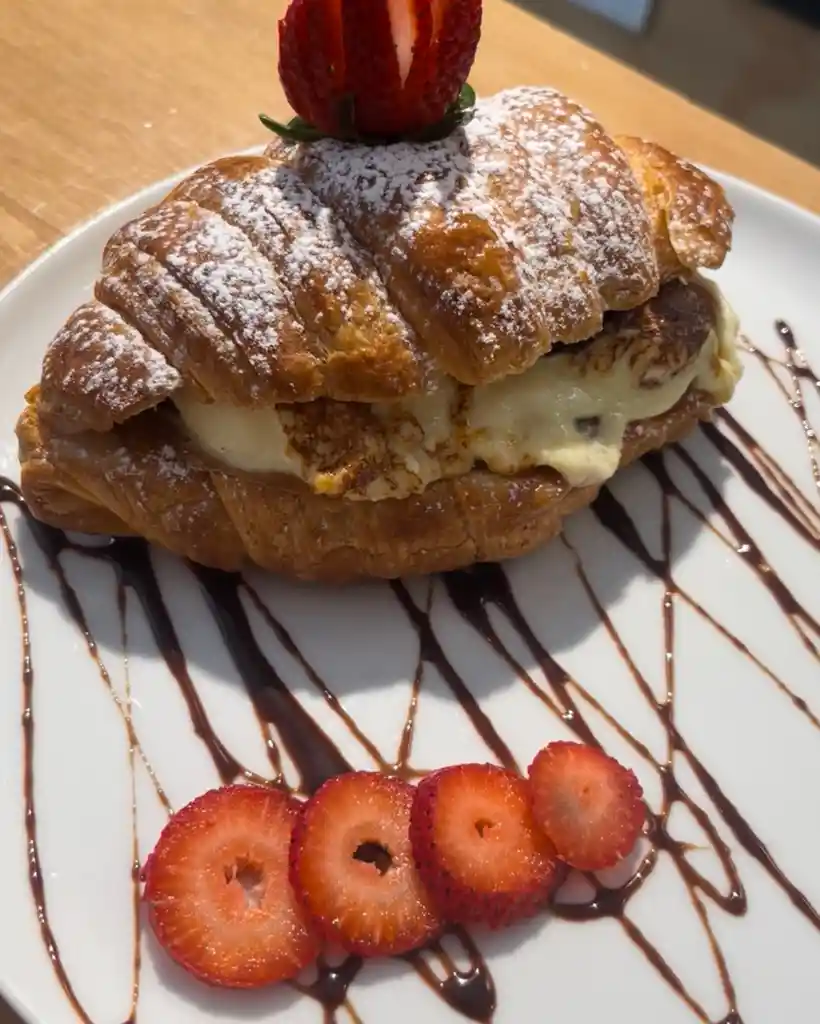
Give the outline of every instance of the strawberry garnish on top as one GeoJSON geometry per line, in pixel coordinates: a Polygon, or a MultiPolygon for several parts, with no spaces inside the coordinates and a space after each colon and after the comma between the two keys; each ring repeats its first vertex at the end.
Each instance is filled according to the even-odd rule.
{"type": "Polygon", "coordinates": [[[538,753],[529,769],[534,815],[539,826],[550,839],[564,861],[576,869],[592,871],[611,867],[632,849],[644,825],[645,811],[642,789],[634,773],[597,748],[579,743],[559,741],[550,744],[538,753]]]}
{"type": "Polygon", "coordinates": [[[277,790],[262,787],[235,785],[207,792],[175,814],[166,826],[142,873],[149,922],[161,946],[186,970],[212,985],[249,989],[294,977],[318,955],[319,942],[288,882],[289,847],[293,828],[300,814],[300,803],[277,790]]]}
{"type": "MultiPolygon", "coordinates": [[[[279,75],[288,101],[302,120],[323,134],[345,139],[391,139],[411,137],[445,121],[456,105],[474,60],[480,34],[482,0],[292,0],[279,26],[279,75]]],[[[271,128],[276,123],[263,119],[271,128]]]]}
{"type": "Polygon", "coordinates": [[[477,922],[497,928],[531,914],[544,904],[563,873],[552,845],[534,824],[527,782],[516,774],[491,764],[465,764],[442,769],[425,778],[419,785],[413,808],[410,833],[419,871],[446,919],[463,923],[477,922]]]}
{"type": "Polygon", "coordinates": [[[365,956],[403,954],[425,943],[441,929],[441,922],[416,870],[408,832],[414,788],[401,780],[369,772],[353,772],[329,780],[311,797],[295,830],[291,850],[291,881],[304,905],[324,935],[349,952],[365,956]]]}

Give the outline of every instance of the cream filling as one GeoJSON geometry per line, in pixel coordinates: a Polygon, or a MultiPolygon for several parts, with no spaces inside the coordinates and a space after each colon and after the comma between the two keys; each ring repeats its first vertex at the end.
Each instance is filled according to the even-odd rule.
{"type": "Polygon", "coordinates": [[[560,472],[573,487],[599,484],[612,477],[619,467],[626,428],[632,423],[656,417],[670,410],[691,387],[714,396],[721,403],[729,399],[741,372],[735,341],[738,333],[738,320],[721,296],[716,326],[692,363],[657,386],[636,388],[628,358],[619,360],[606,372],[588,372],[581,376],[572,361],[571,352],[542,360],[519,378],[509,378],[475,390],[469,420],[471,428],[470,451],[496,473],[509,474],[534,466],[549,466],[560,472]]]}
{"type": "MultiPolygon", "coordinates": [[[[384,423],[393,471],[391,480],[377,482],[353,497],[376,499],[420,490],[435,479],[468,469],[479,460],[499,474],[511,474],[534,467],[552,467],[574,487],[602,484],[615,474],[620,462],[625,432],[629,424],[667,413],[691,387],[711,394],[719,405],[728,401],[742,373],[736,345],[738,319],[717,288],[704,280],[718,302],[716,325],[694,361],[657,385],[637,387],[629,358],[620,358],[603,370],[579,366],[571,348],[541,360],[525,373],[470,390],[456,412],[458,390],[452,381],[435,393],[370,408],[384,423]]],[[[323,482],[323,474],[313,469],[291,446],[285,420],[276,407],[254,410],[200,402],[185,395],[176,401],[186,429],[209,455],[235,468],[250,472],[296,475],[319,491],[333,493],[323,482]]]]}

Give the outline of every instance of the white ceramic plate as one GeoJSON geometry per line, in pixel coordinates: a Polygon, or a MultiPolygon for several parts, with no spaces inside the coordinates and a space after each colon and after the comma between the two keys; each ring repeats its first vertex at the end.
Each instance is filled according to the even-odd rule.
{"type": "MultiPolygon", "coordinates": [[[[702,1020],[759,1024],[814,1019],[820,1009],[820,879],[817,852],[820,841],[820,674],[818,660],[820,498],[805,419],[819,423],[818,385],[748,354],[746,376],[730,411],[759,447],[722,419],[712,436],[700,432],[680,450],[620,475],[610,490],[647,548],[643,563],[612,532],[619,506],[610,499],[573,519],[562,541],[505,569],[518,608],[537,639],[529,647],[497,607],[488,614],[502,658],[458,612],[441,581],[433,581],[429,626],[453,672],[475,696],[483,726],[524,766],[549,739],[572,734],[538,693],[561,676],[544,652],[576,680],[565,692],[605,746],[637,770],[655,810],[662,808],[660,774],[669,746],[658,705],[674,687],[674,719],[680,738],[672,769],[680,788],[654,868],[619,916],[576,923],[548,916],[496,936],[475,935],[496,986],[498,1023],[621,1021],[673,1024],[702,1020]],[[664,500],[659,482],[664,466],[677,495],[664,500]],[[722,436],[737,465],[718,453],[722,436]],[[664,594],[670,594],[665,640],[664,594]],[[798,387],[807,410],[794,405],[798,387]]],[[[18,603],[8,549],[0,547],[0,987],[26,1018],[41,1024],[86,1020],[106,1024],[134,1019],[144,1022],[247,1021],[286,1011],[293,1022],[322,1020],[321,1005],[291,988],[251,995],[209,991],[170,965],[143,932],[136,972],[133,862],[147,854],[165,817],[146,763],[174,807],[218,783],[220,778],[131,592],[122,629],[111,567],[70,553],[62,559],[111,681],[106,684],[43,556],[14,508],[4,508],[23,564],[32,646],[32,732],[26,740],[18,603]],[[47,923],[38,923],[25,816],[24,776],[27,755],[34,771],[32,802],[47,923]],[[43,938],[49,928],[59,953],[62,981],[43,938]],[[129,753],[129,715],[139,748],[129,753]]],[[[260,596],[386,763],[396,761],[419,657],[419,637],[393,591],[382,584],[334,591],[252,576],[260,596]]],[[[820,221],[745,184],[728,182],[737,213],[736,247],[720,278],[751,342],[776,361],[789,361],[774,320],[787,320],[813,367],[820,367],[820,221]]],[[[25,389],[35,381],[44,347],[68,312],[89,294],[104,242],[115,227],[160,197],[163,184],[106,213],[45,256],[0,298],[0,471],[17,476],[13,426],[25,389]]],[[[272,772],[250,701],[190,572],[161,554],[154,563],[200,702],[221,742],[249,769],[272,772]]],[[[438,668],[424,663],[410,762],[420,769],[493,755],[438,668]]],[[[459,1020],[441,997],[404,962],[369,962],[349,988],[349,1002],[364,1024],[459,1020]]],[[[300,704],[356,767],[374,765],[365,748],[256,611],[248,612],[259,644],[300,704]]],[[[589,900],[591,888],[577,879],[564,898],[589,900]]],[[[426,583],[408,588],[425,619],[426,583]]],[[[474,580],[463,592],[475,598],[484,584],[474,580]]],[[[463,969],[465,952],[446,940],[463,969]]]]}

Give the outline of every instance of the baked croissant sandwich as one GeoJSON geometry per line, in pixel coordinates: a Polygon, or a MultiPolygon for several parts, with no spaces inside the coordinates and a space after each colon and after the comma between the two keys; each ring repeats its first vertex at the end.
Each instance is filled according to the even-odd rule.
{"type": "Polygon", "coordinates": [[[698,273],[721,265],[730,246],[733,213],[718,183],[658,146],[635,138],[611,137],[584,109],[548,88],[516,88],[477,102],[472,120],[437,141],[371,145],[324,138],[302,143],[277,139],[264,155],[226,158],[194,172],[160,203],[114,234],[106,248],[93,299],[74,312],[49,347],[18,424],[23,493],[35,517],[71,531],[139,536],[199,563],[233,570],[248,562],[292,576],[334,580],[426,573],[524,554],[558,534],[565,516],[589,503],[619,467],[684,436],[730,397],[740,374],[736,320],[717,288],[698,273]]]}

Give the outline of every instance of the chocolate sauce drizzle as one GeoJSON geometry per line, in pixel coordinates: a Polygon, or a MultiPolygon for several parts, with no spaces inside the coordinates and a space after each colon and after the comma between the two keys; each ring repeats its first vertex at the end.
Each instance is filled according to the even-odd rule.
{"type": "Polygon", "coordinates": [[[350,955],[338,965],[329,964],[324,958],[319,960],[317,977],[315,981],[306,985],[299,982],[293,983],[295,988],[301,993],[314,999],[322,1005],[325,1024],[333,1024],[337,1019],[337,1011],[344,1007],[352,1024],[361,1024],[360,1018],[348,1000],[348,992],[363,966],[363,961],[361,957],[350,955]]]}
{"type": "MultiPolygon", "coordinates": [[[[799,914],[820,932],[820,913],[789,877],[679,729],[675,719],[677,609],[685,605],[761,672],[812,728],[820,729],[820,714],[674,578],[671,507],[676,504],[745,564],[772,598],[810,656],[820,662],[820,623],[774,570],[762,544],[754,538],[690,448],[676,445],[643,461],[661,495],[661,554],[652,555],[624,505],[605,487],[591,508],[600,523],[635,559],[640,569],[661,583],[665,686],[660,700],[637,665],[589,577],[580,554],[567,537],[562,539],[586,598],[666,737],[666,755],[660,760],[561,665],[536,634],[517,601],[507,573],[501,565],[483,565],[441,576],[444,591],[461,617],[541,703],[582,742],[600,744],[588,711],[607,723],[659,777],[663,790],[660,810],[648,810],[647,851],[625,884],[609,889],[591,874],[592,898],[581,904],[564,902],[560,890],[552,902],[553,915],[570,922],[612,918],[699,1021],[710,1024],[710,1017],[629,914],[630,902],[652,874],[662,855],[670,858],[682,881],[710,948],[723,988],[727,1014],[711,1024],[743,1024],[738,996],[706,907],[734,916],[747,912],[747,895],[729,847],[710,814],[678,781],[676,765],[686,762],[737,844],[758,863],[799,914]],[[716,885],[692,864],[691,847],[670,835],[669,818],[676,805],[684,806],[701,829],[723,870],[723,885],[716,885]],[[541,671],[545,683],[538,682],[512,652],[488,612],[492,608],[506,620],[541,671]],[[677,485],[669,467],[674,459],[694,478],[709,507],[706,513],[677,485]]],[[[350,762],[306,711],[264,652],[248,612],[252,609],[378,769],[412,779],[421,773],[411,763],[416,711],[427,665],[434,667],[487,749],[501,764],[519,769],[510,747],[447,656],[437,636],[431,612],[437,582],[430,580],[425,603],[419,606],[404,583],[392,583],[392,593],[418,639],[419,653],[404,727],[395,759],[388,761],[350,715],[252,585],[241,576],[190,565],[256,715],[271,769],[267,778],[250,771],[221,740],[198,695],[147,545],[140,539],[114,539],[102,546],[87,547],[32,519],[14,482],[0,477],[0,530],[9,558],[20,612],[24,803],[30,887],[43,941],[57,979],[81,1022],[94,1024],[71,986],[50,921],[38,849],[34,755],[37,738],[33,709],[36,679],[25,582],[18,547],[3,506],[15,505],[53,574],[65,610],[81,635],[126,729],[132,780],[134,952],[131,1010],[126,1024],[136,1021],[139,992],[139,878],[135,773],[142,766],[168,814],[172,807],[142,749],[132,721],[128,664],[127,603],[133,594],[187,708],[192,727],[224,783],[239,778],[286,787],[279,745],[295,766],[298,793],[310,794],[327,778],[350,769],[350,762]],[[69,551],[110,564],[115,572],[126,675],[125,698],[118,695],[87,622],[79,596],[67,577],[62,556],[69,551]]],[[[701,433],[712,449],[783,522],[815,551],[820,551],[820,511],[770,452],[725,408],[701,433]]],[[[450,929],[447,940],[458,944],[469,965],[460,971],[442,939],[403,959],[458,1014],[481,1023],[491,1021],[497,1000],[492,976],[473,937],[461,929],[450,929]]],[[[785,323],[775,325],[784,356],[775,358],[746,345],[793,410],[804,436],[814,484],[820,496],[818,441],[807,411],[803,387],[820,388],[820,382],[785,323]]],[[[322,1005],[326,1024],[337,1020],[341,1008],[355,1024],[361,1024],[348,996],[363,962],[350,956],[340,964],[319,963],[316,981],[294,987],[322,1005]]]]}
{"type": "Polygon", "coordinates": [[[454,926],[449,928],[443,937],[421,950],[408,954],[405,958],[412,966],[421,979],[453,1009],[470,1020],[485,1022],[491,1020],[496,1004],[496,994],[493,979],[476,943],[469,933],[461,927],[454,926]],[[468,967],[464,970],[459,969],[442,941],[448,936],[453,939],[468,957],[468,967]],[[436,963],[441,974],[436,971],[432,963],[436,963]]]}

